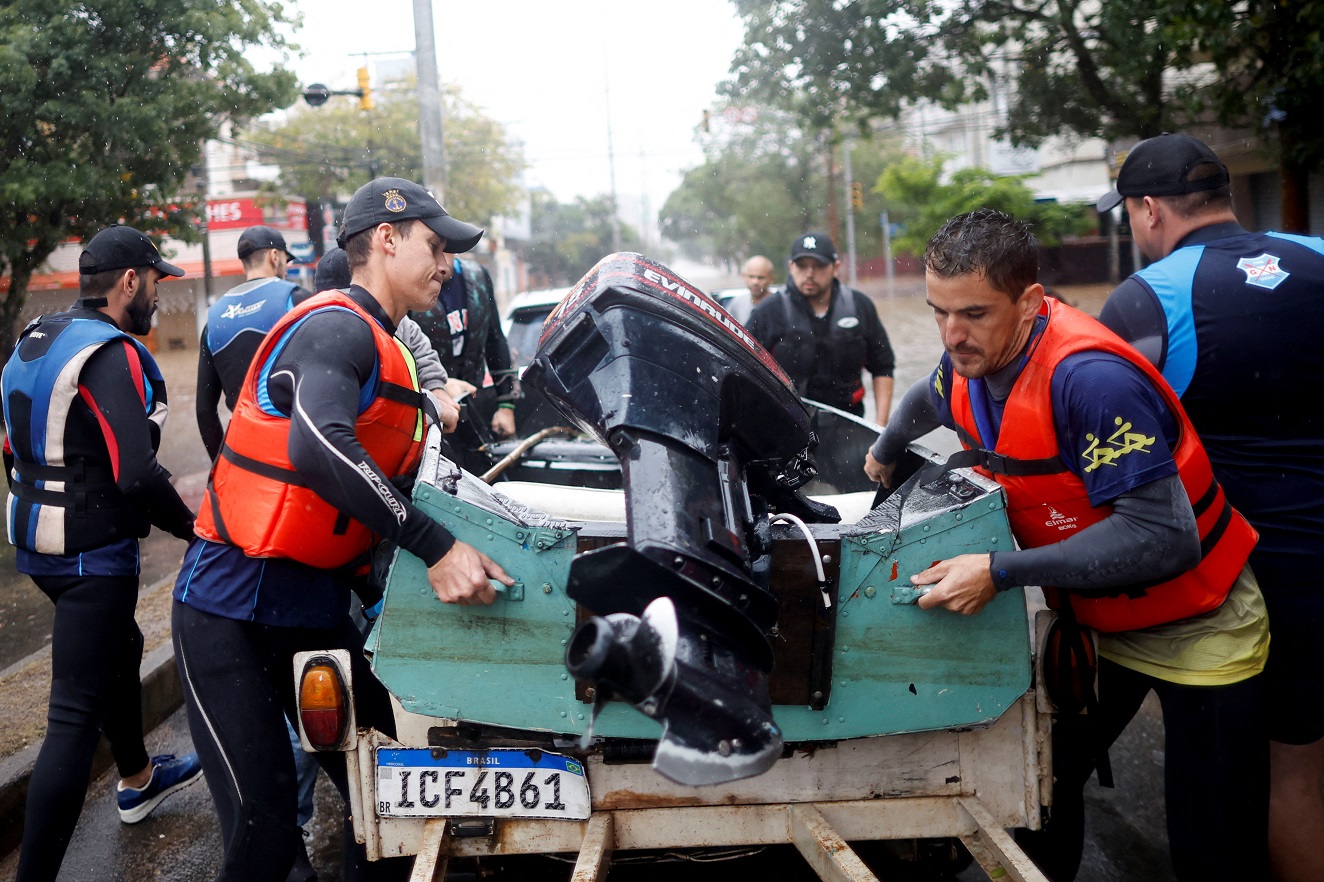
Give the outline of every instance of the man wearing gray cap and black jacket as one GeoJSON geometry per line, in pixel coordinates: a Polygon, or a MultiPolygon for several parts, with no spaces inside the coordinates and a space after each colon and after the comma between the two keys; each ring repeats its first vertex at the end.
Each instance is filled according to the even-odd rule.
{"type": "Polygon", "coordinates": [[[274,324],[293,306],[310,296],[310,292],[284,278],[291,256],[282,233],[269,226],[253,226],[245,230],[238,239],[237,252],[246,272],[246,281],[227,291],[209,308],[207,322],[201,334],[195,409],[199,427],[208,454],[214,460],[219,453],[224,432],[216,409],[223,394],[228,408],[233,409],[239,388],[261,340],[274,324]]]}
{"type": "MultiPolygon", "coordinates": [[[[499,566],[471,546],[458,542],[394,485],[416,470],[433,398],[419,389],[412,357],[392,332],[409,309],[425,310],[435,302],[444,276],[445,252],[466,251],[478,243],[483,231],[450,217],[430,192],[405,179],[382,178],[360,187],[346,207],[338,241],[348,254],[353,280],[348,292],[325,291],[292,308],[266,336],[243,383],[177,583],[172,626],[191,730],[217,806],[225,853],[219,880],[283,882],[298,851],[295,774],[284,721],[296,715],[291,659],[302,650],[347,648],[354,666],[356,717],[364,724],[394,730],[389,697],[370,672],[361,653],[362,637],[348,615],[352,583],[362,577],[376,537],[394,542],[425,562],[430,585],[442,603],[491,604],[496,594],[489,579],[514,583],[499,566]]],[[[348,831],[348,781],[343,753],[319,752],[316,757],[346,802],[345,879],[371,878],[399,869],[368,862],[348,831]]]]}
{"type": "Polygon", "coordinates": [[[94,235],[80,255],[80,297],[69,311],[37,318],[24,329],[3,373],[6,475],[9,481],[8,536],[17,549],[16,564],[56,606],[51,647],[52,675],[48,727],[28,785],[18,880],[55,880],[85,799],[94,752],[104,732],[121,777],[116,797],[122,822],[138,823],[171,793],[197,780],[202,771],[196,755],[148,757],[143,741],[140,669],[144,639],[134,620],[139,578],[139,541],[155,526],[183,539],[192,536],[193,517],[155,456],[167,411],[164,381],[150,352],[128,334],[147,334],[156,308],[158,280],[184,272],[163,259],[149,238],[131,227],[115,226],[94,235]]]}
{"type": "Polygon", "coordinates": [[[1122,282],[1105,303],[1099,320],[1132,344],[1156,366],[1176,392],[1202,440],[1220,486],[1261,535],[1250,559],[1269,612],[1272,643],[1264,675],[1270,760],[1269,848],[1275,879],[1285,882],[1324,879],[1324,705],[1324,666],[1318,646],[1324,626],[1324,595],[1319,586],[1324,556],[1324,419],[1316,402],[1324,382],[1324,239],[1273,232],[1249,232],[1239,225],[1233,210],[1228,169],[1207,145],[1188,135],[1168,134],[1142,141],[1129,151],[1113,191],[1098,200],[1099,211],[1110,211],[1125,201],[1134,242],[1153,263],[1122,282]]]}

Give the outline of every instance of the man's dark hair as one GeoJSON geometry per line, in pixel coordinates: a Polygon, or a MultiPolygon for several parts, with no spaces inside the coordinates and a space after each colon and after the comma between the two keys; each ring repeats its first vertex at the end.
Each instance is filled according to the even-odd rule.
{"type": "Polygon", "coordinates": [[[1028,224],[994,209],[984,208],[951,218],[933,236],[927,244],[924,256],[925,269],[943,279],[972,274],[984,276],[993,289],[1007,294],[1013,301],[1018,299],[1025,289],[1038,280],[1038,244],[1028,224]]]}
{"type": "MultiPolygon", "coordinates": [[[[370,227],[352,235],[346,241],[343,249],[347,257],[351,273],[366,265],[370,252],[371,233],[377,227],[370,227]]],[[[390,224],[404,240],[409,238],[415,226],[420,222],[416,219],[410,219],[390,224]]]]}
{"type": "Polygon", "coordinates": [[[240,259],[245,271],[250,271],[264,262],[268,252],[275,250],[274,248],[261,248],[249,253],[240,259]]]}
{"type": "MultiPolygon", "coordinates": [[[[1226,184],[1218,188],[1173,196],[1155,197],[1165,202],[1180,218],[1192,218],[1203,214],[1233,210],[1230,185],[1226,184]]],[[[1217,163],[1207,162],[1196,166],[1187,175],[1185,180],[1190,181],[1204,180],[1224,173],[1222,166],[1217,163]]]]}
{"type": "MultiPolygon", "coordinates": [[[[127,268],[120,268],[87,275],[79,275],[79,293],[80,299],[86,299],[106,296],[128,270],[127,268]]],[[[149,271],[148,266],[133,268],[140,277],[149,271]]]]}

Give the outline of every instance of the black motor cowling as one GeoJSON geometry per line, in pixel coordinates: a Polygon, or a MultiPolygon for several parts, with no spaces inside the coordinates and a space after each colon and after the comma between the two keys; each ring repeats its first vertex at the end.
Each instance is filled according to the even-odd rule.
{"type": "Polygon", "coordinates": [[[680,784],[714,783],[756,775],[772,766],[782,749],[766,687],[773,657],[766,634],[777,622],[777,601],[751,578],[750,559],[766,550],[748,547],[757,521],[769,509],[814,521],[837,521],[835,509],[811,501],[797,489],[814,476],[811,416],[774,360],[716,303],[663,266],[636,254],[614,254],[601,261],[573,290],[549,318],[538,350],[524,377],[570,419],[602,439],[621,460],[627,512],[627,542],[580,554],[571,565],[568,592],[578,603],[604,618],[584,623],[573,638],[566,662],[578,678],[599,684],[665,724],[654,767],[680,784]],[[674,620],[674,639],[662,642],[664,679],[639,676],[640,645],[654,646],[662,619],[674,620]]]}

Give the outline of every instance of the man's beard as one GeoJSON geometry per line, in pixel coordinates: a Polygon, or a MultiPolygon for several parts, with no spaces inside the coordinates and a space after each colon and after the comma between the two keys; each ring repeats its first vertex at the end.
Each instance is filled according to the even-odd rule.
{"type": "Polygon", "coordinates": [[[133,297],[126,308],[126,314],[129,326],[124,330],[136,335],[145,335],[149,333],[152,327],[151,320],[155,310],[155,304],[152,297],[147,293],[147,282],[145,278],[139,277],[138,286],[134,293],[133,297]]]}

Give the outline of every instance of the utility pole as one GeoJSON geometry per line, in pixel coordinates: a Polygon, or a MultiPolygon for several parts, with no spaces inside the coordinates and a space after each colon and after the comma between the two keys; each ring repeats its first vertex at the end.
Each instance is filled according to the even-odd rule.
{"type": "Polygon", "coordinates": [[[614,146],[611,121],[611,110],[609,80],[609,70],[607,60],[604,55],[604,90],[606,101],[607,140],[609,165],[610,185],[612,250],[618,253],[621,249],[621,238],[614,158],[614,146]]]}
{"type": "Polygon", "coordinates": [[[887,291],[890,297],[894,292],[894,280],[895,276],[891,237],[891,226],[889,212],[885,209],[880,215],[880,223],[883,239],[886,268],[887,291]]]}
{"type": "Polygon", "coordinates": [[[827,227],[829,234],[835,242],[838,235],[838,217],[836,195],[836,189],[837,175],[835,161],[835,148],[829,136],[826,145],[827,185],[827,227]]]}
{"type": "Polygon", "coordinates": [[[856,185],[853,179],[851,159],[852,142],[847,138],[842,145],[843,152],[846,201],[847,208],[846,216],[847,252],[849,262],[848,275],[848,283],[850,287],[856,287],[858,283],[857,272],[857,263],[856,240],[854,217],[856,207],[856,185]]]}
{"type": "Polygon", "coordinates": [[[432,0],[413,0],[417,75],[424,185],[443,205],[447,183],[443,136],[443,109],[436,55],[435,38],[432,10],[432,0]]]}
{"type": "Polygon", "coordinates": [[[209,172],[209,158],[207,154],[207,143],[204,138],[201,147],[201,171],[199,185],[202,197],[201,223],[203,264],[203,284],[200,297],[195,286],[195,316],[197,335],[199,339],[206,324],[207,312],[211,302],[212,292],[212,264],[208,210],[210,181],[209,172]]]}

